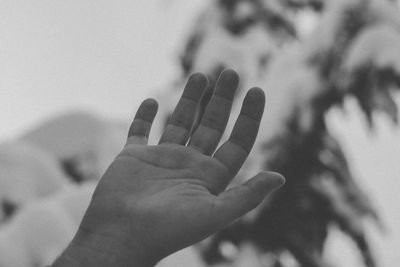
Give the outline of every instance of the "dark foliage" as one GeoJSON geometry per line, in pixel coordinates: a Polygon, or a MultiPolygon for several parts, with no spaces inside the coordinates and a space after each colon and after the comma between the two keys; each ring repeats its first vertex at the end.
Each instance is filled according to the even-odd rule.
{"type": "MultiPolygon", "coordinates": [[[[383,225],[371,202],[353,175],[341,144],[327,130],[325,116],[334,107],[340,107],[348,96],[354,96],[369,123],[373,127],[372,115],[377,111],[385,112],[396,124],[398,120],[398,109],[390,91],[400,88],[400,73],[392,66],[379,66],[372,59],[350,69],[346,69],[345,63],[354,44],[364,32],[374,25],[383,23],[374,14],[372,0],[359,0],[356,4],[346,6],[336,21],[331,45],[318,47],[307,57],[303,67],[312,69],[321,81],[316,92],[307,103],[311,123],[305,129],[301,122],[304,111],[295,108],[279,135],[265,142],[264,152],[268,159],[264,165],[267,170],[272,170],[282,173],[287,179],[286,185],[269,199],[259,208],[255,217],[239,221],[214,236],[202,248],[202,255],[208,264],[231,260],[221,252],[221,244],[228,242],[238,246],[244,242],[249,242],[256,246],[261,253],[277,253],[276,266],[285,266],[278,257],[281,252],[290,252],[303,267],[318,267],[329,266],[322,257],[323,248],[331,226],[336,226],[351,238],[357,246],[367,267],[377,266],[363,227],[365,217],[375,221],[378,226],[383,225]]],[[[223,10],[223,23],[229,33],[239,37],[255,24],[262,24],[271,35],[282,32],[294,40],[297,34],[292,21],[287,17],[287,13],[281,13],[271,8],[262,1],[237,0],[233,1],[220,0],[218,8],[223,10]],[[253,9],[246,17],[236,16],[236,12],[240,3],[249,3],[253,9]]],[[[190,38],[183,57],[182,65],[185,75],[193,71],[193,61],[203,39],[203,33],[196,30],[190,38]]],[[[313,0],[287,0],[279,2],[281,7],[294,11],[304,8],[311,8],[319,12],[324,12],[325,1],[313,0]]],[[[217,66],[209,72],[212,82],[217,78],[222,66],[217,66]]],[[[207,96],[201,106],[207,105],[207,96]]]]}

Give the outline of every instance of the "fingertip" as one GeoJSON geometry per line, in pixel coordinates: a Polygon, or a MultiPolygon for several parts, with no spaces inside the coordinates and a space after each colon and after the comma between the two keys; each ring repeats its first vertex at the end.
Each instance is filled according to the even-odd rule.
{"type": "Polygon", "coordinates": [[[239,75],[238,72],[233,69],[229,68],[228,68],[224,70],[223,70],[220,75],[221,78],[222,76],[226,78],[226,79],[230,79],[233,83],[234,82],[238,83],[240,78],[239,79],[239,75]]]}
{"type": "Polygon", "coordinates": [[[204,73],[200,72],[197,72],[190,75],[189,80],[193,80],[194,81],[200,85],[203,86],[207,86],[208,82],[208,78],[204,73]]]}
{"type": "Polygon", "coordinates": [[[147,139],[154,119],[158,110],[158,104],[156,100],[150,98],[143,101],[136,112],[135,117],[133,121],[130,126],[128,133],[128,142],[133,138],[136,140],[130,143],[143,143],[147,142],[147,139]]]}
{"type": "Polygon", "coordinates": [[[152,109],[157,109],[158,107],[158,102],[153,98],[148,98],[146,99],[141,103],[147,105],[147,106],[151,106],[154,108],[152,109]]]}
{"type": "Polygon", "coordinates": [[[135,119],[138,119],[150,122],[153,122],[154,119],[158,110],[158,103],[155,99],[151,98],[148,98],[143,101],[138,109],[138,110],[135,116],[135,119]]]}
{"type": "Polygon", "coordinates": [[[264,91],[260,88],[256,87],[252,87],[247,93],[243,101],[243,103],[241,113],[243,115],[245,115],[257,121],[260,121],[262,117],[264,111],[265,105],[265,96],[264,91]]]}
{"type": "Polygon", "coordinates": [[[272,179],[280,182],[277,183],[281,183],[279,184],[283,185],[287,182],[286,181],[285,177],[281,174],[277,172],[269,171],[262,171],[264,172],[260,172],[264,175],[269,179],[272,179]]]}
{"type": "Polygon", "coordinates": [[[188,79],[185,89],[182,95],[182,97],[190,99],[196,101],[194,102],[198,102],[201,98],[204,93],[206,88],[207,88],[209,82],[207,76],[201,72],[197,72],[197,73],[192,74],[188,79]]]}
{"type": "Polygon", "coordinates": [[[235,70],[231,69],[228,68],[221,72],[220,77],[221,81],[225,83],[230,85],[231,86],[237,86],[239,83],[240,78],[238,73],[235,70]]]}
{"type": "Polygon", "coordinates": [[[264,90],[258,87],[253,87],[248,91],[248,95],[253,98],[258,98],[256,99],[263,100],[265,103],[265,94],[264,90]]]}
{"type": "Polygon", "coordinates": [[[274,172],[261,172],[247,181],[241,186],[234,187],[220,194],[218,198],[222,204],[222,206],[220,203],[222,218],[224,217],[229,220],[232,220],[248,212],[262,203],[263,199],[284,184],[284,179],[282,175],[274,172]]]}
{"type": "Polygon", "coordinates": [[[284,185],[286,181],[284,177],[280,174],[275,172],[269,172],[265,171],[260,173],[255,177],[257,177],[261,187],[265,189],[266,193],[274,191],[278,189],[284,185]]]}
{"type": "Polygon", "coordinates": [[[236,90],[239,84],[239,76],[237,72],[232,69],[227,69],[223,71],[222,71],[218,79],[216,86],[215,94],[223,97],[227,99],[232,101],[234,97],[235,93],[236,90]]]}

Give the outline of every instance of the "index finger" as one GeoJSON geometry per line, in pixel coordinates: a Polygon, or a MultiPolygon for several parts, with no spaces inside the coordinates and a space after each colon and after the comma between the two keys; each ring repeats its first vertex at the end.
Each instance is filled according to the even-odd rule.
{"type": "MultiPolygon", "coordinates": [[[[240,113],[229,138],[215,153],[213,157],[217,159],[227,167],[232,175],[232,178],[238,172],[249,154],[253,146],[257,136],[265,105],[265,96],[263,90],[259,88],[252,88],[247,93],[242,106],[240,113]]],[[[230,181],[222,181],[226,186],[230,181]]]]}

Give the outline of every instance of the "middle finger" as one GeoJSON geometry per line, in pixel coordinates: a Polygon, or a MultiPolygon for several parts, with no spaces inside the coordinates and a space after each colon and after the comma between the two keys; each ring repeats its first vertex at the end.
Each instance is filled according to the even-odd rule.
{"type": "Polygon", "coordinates": [[[229,117],[235,92],[238,86],[239,80],[238,74],[234,71],[229,69],[222,72],[217,82],[215,91],[209,102],[199,125],[194,132],[189,142],[189,146],[194,148],[206,155],[211,155],[215,150],[226,127],[229,117]]]}

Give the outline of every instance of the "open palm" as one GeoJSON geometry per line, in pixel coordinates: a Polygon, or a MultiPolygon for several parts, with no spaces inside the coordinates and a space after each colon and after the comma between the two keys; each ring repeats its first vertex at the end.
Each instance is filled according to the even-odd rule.
{"type": "MultiPolygon", "coordinates": [[[[244,162],[252,147],[256,137],[264,108],[265,96],[260,88],[252,88],[245,97],[241,111],[229,139],[217,149],[218,144],[227,124],[235,91],[238,85],[238,75],[233,70],[226,70],[221,75],[211,98],[198,126],[192,130],[202,96],[207,86],[207,78],[202,74],[194,74],[189,80],[178,104],[167,125],[158,145],[146,145],[153,119],[157,111],[157,103],[151,99],[144,101],[140,107],[131,126],[126,146],[113,162],[99,183],[79,231],[86,235],[94,234],[106,243],[112,243],[119,249],[112,252],[125,260],[118,266],[131,266],[135,262],[150,266],[162,258],[184,247],[199,241],[218,230],[258,205],[268,193],[283,184],[283,178],[275,173],[261,173],[240,186],[225,190],[244,162]],[[123,250],[131,252],[124,254],[123,250]]],[[[107,245],[96,243],[96,249],[101,250],[107,245]]]]}

